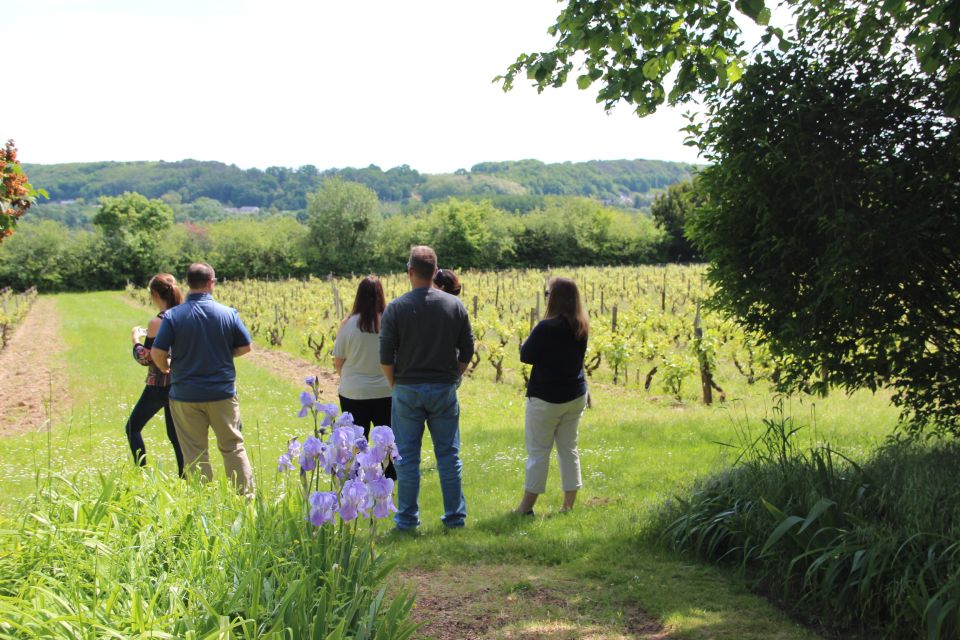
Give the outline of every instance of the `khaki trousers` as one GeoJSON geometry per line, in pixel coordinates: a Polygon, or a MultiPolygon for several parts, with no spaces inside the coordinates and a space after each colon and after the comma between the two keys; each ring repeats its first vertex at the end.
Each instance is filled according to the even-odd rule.
{"type": "Polygon", "coordinates": [[[552,403],[533,397],[527,398],[525,421],[525,439],[528,456],[526,464],[525,490],[530,493],[539,494],[545,493],[549,464],[549,457],[555,442],[556,446],[562,487],[564,491],[577,491],[582,485],[578,447],[578,424],[586,404],[586,395],[565,403],[552,403]]]}
{"type": "Polygon", "coordinates": [[[241,494],[252,495],[254,488],[253,474],[244,446],[244,441],[240,428],[239,400],[235,397],[211,402],[186,402],[170,399],[170,409],[183,454],[186,474],[192,472],[199,466],[201,473],[206,480],[211,480],[213,476],[208,453],[208,428],[212,428],[222,457],[227,477],[233,482],[241,494]]]}

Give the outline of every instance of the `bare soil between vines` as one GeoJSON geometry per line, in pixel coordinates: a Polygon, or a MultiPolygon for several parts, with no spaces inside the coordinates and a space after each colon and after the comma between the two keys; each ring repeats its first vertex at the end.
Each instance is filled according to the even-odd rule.
{"type": "Polygon", "coordinates": [[[48,427],[53,416],[49,413],[54,409],[50,405],[60,408],[69,405],[65,383],[65,367],[61,355],[65,348],[60,335],[60,324],[55,301],[50,298],[39,298],[18,327],[9,343],[0,354],[0,436],[26,432],[48,427]]]}

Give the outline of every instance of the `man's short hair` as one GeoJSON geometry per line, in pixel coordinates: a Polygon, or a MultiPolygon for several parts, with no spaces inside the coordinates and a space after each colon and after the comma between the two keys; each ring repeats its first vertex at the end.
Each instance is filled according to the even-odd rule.
{"type": "Polygon", "coordinates": [[[203,289],[211,282],[215,280],[215,273],[213,268],[205,263],[199,262],[193,264],[188,268],[186,278],[188,285],[190,289],[203,289]]]}
{"type": "Polygon", "coordinates": [[[415,275],[422,280],[432,281],[437,268],[437,256],[433,249],[428,246],[419,245],[411,248],[408,264],[408,268],[412,269],[415,275]]]}

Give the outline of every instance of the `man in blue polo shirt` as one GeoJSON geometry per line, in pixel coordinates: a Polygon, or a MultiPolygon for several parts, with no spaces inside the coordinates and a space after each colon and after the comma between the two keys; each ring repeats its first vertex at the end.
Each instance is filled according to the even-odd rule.
{"type": "Polygon", "coordinates": [[[216,279],[213,268],[204,263],[195,263],[187,270],[188,295],[185,301],[167,312],[153,344],[151,355],[160,370],[167,370],[167,356],[172,350],[170,398],[170,408],[187,469],[198,466],[205,479],[213,479],[208,453],[208,427],[213,429],[224,463],[226,473],[241,494],[252,495],[254,486],[252,470],[245,449],[241,429],[238,399],[236,395],[234,358],[248,353],[251,349],[252,338],[235,310],[217,302],[211,297],[216,279]]]}

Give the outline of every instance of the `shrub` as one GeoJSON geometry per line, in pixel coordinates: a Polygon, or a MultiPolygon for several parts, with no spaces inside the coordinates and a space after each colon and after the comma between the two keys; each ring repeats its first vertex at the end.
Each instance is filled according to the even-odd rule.
{"type": "Polygon", "coordinates": [[[960,630],[960,496],[955,479],[960,459],[960,444],[950,441],[927,447],[914,442],[890,442],[860,465],[827,446],[803,449],[794,442],[798,429],[782,414],[766,422],[766,431],[744,449],[733,468],[699,482],[687,496],[663,509],[660,521],[664,539],[674,548],[690,550],[711,561],[740,565],[765,590],[777,592],[788,606],[817,624],[845,630],[857,628],[886,637],[956,638],[960,630]]]}

